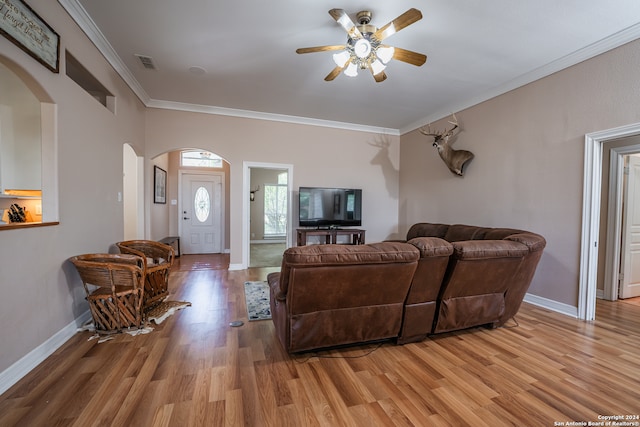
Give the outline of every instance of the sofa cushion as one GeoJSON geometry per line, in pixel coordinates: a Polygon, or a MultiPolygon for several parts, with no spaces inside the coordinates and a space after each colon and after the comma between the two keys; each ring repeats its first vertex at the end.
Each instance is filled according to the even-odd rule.
{"type": "Polygon", "coordinates": [[[291,267],[302,268],[306,266],[315,267],[319,265],[378,264],[385,263],[416,262],[419,257],[419,250],[412,245],[400,242],[382,242],[363,245],[317,245],[294,247],[287,249],[283,256],[283,263],[291,267]]]}

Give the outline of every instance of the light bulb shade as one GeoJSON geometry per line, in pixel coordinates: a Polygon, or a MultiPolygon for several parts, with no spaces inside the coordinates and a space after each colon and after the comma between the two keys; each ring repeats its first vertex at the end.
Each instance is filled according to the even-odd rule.
{"type": "Polygon", "coordinates": [[[354,77],[357,76],[357,65],[352,62],[350,62],[346,69],[345,68],[344,74],[350,77],[354,77]]]}
{"type": "Polygon", "coordinates": [[[334,54],[333,55],[333,59],[336,65],[340,67],[344,67],[349,60],[350,58],[350,53],[345,50],[338,53],[334,54]]]}
{"type": "Polygon", "coordinates": [[[354,51],[356,55],[357,56],[362,59],[368,57],[371,52],[371,45],[369,41],[363,38],[357,40],[354,46],[354,51]]]}
{"type": "Polygon", "coordinates": [[[386,67],[380,60],[377,59],[371,63],[371,68],[373,75],[376,75],[383,71],[386,67]]]}
{"type": "Polygon", "coordinates": [[[379,47],[376,52],[377,57],[382,63],[386,64],[393,58],[394,52],[394,48],[389,46],[385,46],[383,47],[379,47]]]}

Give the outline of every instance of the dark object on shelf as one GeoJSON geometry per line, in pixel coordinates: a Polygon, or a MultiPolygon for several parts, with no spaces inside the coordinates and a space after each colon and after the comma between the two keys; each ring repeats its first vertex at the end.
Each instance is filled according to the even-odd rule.
{"type": "Polygon", "coordinates": [[[22,207],[16,204],[12,204],[10,207],[8,214],[10,223],[22,223],[26,222],[26,210],[22,207]]]}

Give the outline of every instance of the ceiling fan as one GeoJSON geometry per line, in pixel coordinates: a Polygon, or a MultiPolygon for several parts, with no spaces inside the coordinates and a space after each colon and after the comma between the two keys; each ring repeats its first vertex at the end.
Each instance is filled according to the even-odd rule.
{"type": "Polygon", "coordinates": [[[331,9],[329,13],[345,30],[348,35],[346,45],[332,45],[302,48],[295,50],[299,54],[329,51],[340,51],[332,56],[336,64],[335,68],[325,77],[325,81],[332,81],[343,71],[347,76],[356,77],[358,69],[369,69],[377,83],[384,81],[387,77],[384,71],[388,62],[394,59],[417,66],[423,65],[426,61],[426,55],[400,48],[389,46],[382,43],[385,39],[422,18],[422,13],[413,7],[382,27],[378,28],[370,24],[371,16],[371,11],[361,11],[357,13],[357,26],[343,9],[331,9]]]}

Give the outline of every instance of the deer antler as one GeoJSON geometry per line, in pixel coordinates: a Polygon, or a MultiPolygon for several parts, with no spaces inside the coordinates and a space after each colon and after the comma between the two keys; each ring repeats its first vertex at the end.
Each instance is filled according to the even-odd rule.
{"type": "Polygon", "coordinates": [[[447,122],[454,125],[451,129],[433,133],[431,132],[430,123],[427,125],[427,129],[425,131],[424,127],[419,128],[419,131],[423,134],[427,136],[432,136],[438,139],[443,138],[441,137],[451,136],[453,132],[458,126],[458,120],[454,113],[452,114],[453,120],[447,122]]]}

